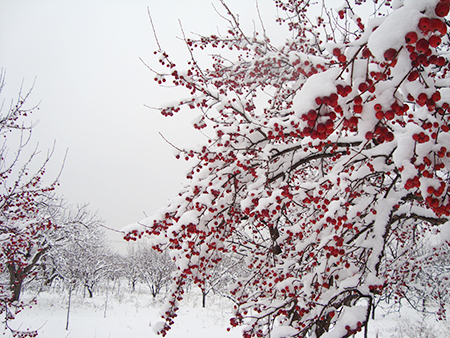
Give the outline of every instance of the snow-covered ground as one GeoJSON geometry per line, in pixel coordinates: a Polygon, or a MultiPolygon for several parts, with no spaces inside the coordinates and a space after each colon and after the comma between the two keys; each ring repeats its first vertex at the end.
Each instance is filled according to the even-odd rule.
{"type": "MultiPolygon", "coordinates": [[[[98,295],[91,299],[77,295],[73,296],[69,320],[69,329],[65,330],[67,315],[67,294],[42,292],[37,297],[37,305],[25,310],[11,323],[13,327],[23,330],[30,328],[39,330],[38,338],[139,338],[158,337],[153,331],[153,327],[159,320],[158,309],[162,304],[162,296],[156,300],[142,289],[132,293],[125,292],[113,295],[98,295]]],[[[232,303],[228,299],[214,295],[208,296],[206,309],[201,307],[201,295],[193,289],[186,296],[172,329],[166,337],[171,338],[237,338],[242,336],[239,328],[226,332],[232,311],[232,303]]],[[[380,308],[377,311],[377,320],[370,322],[370,332],[369,337],[386,338],[433,338],[450,337],[450,325],[446,323],[437,323],[431,315],[423,316],[405,308],[399,313],[392,313],[386,316],[384,310],[380,308]]],[[[11,334],[5,331],[3,337],[10,338],[11,334]]],[[[25,298],[32,296],[26,293],[25,298]]],[[[362,334],[355,336],[363,338],[362,334]]]]}
{"type": "MultiPolygon", "coordinates": [[[[37,304],[30,309],[25,309],[11,323],[11,327],[23,329],[38,329],[38,338],[126,338],[130,337],[137,338],[158,337],[153,331],[153,327],[159,320],[158,309],[162,304],[162,297],[155,299],[149,294],[141,290],[133,293],[126,293],[119,295],[109,295],[108,300],[105,295],[98,295],[91,299],[78,296],[72,296],[68,330],[65,329],[67,316],[67,295],[43,292],[38,295],[37,304]]],[[[232,303],[227,299],[216,296],[207,297],[207,308],[201,308],[201,295],[196,292],[189,292],[182,304],[176,322],[167,337],[198,338],[204,337],[225,338],[234,338],[241,337],[239,328],[227,332],[232,307],[232,303]]],[[[3,337],[9,338],[13,336],[7,331],[3,337]]]]}

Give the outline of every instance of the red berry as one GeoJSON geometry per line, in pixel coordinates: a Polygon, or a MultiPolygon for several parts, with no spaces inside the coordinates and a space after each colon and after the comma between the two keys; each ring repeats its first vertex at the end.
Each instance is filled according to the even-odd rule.
{"type": "Polygon", "coordinates": [[[445,66],[446,62],[447,63],[445,58],[441,56],[439,57],[438,57],[437,61],[437,65],[441,67],[444,66],[445,66]]]}
{"type": "Polygon", "coordinates": [[[435,48],[439,46],[441,43],[441,39],[440,37],[436,35],[432,35],[429,39],[429,42],[430,46],[435,47],[435,48]]]}
{"type": "Polygon", "coordinates": [[[389,110],[385,112],[384,116],[387,120],[391,120],[394,119],[395,115],[393,111],[391,110],[389,110]]]}
{"type": "Polygon", "coordinates": [[[388,132],[383,136],[385,137],[385,141],[388,142],[392,142],[394,139],[394,134],[392,132],[388,132]]]}
{"type": "Polygon", "coordinates": [[[418,64],[421,64],[427,66],[426,64],[428,60],[425,54],[420,54],[417,58],[417,59],[418,64]]]}
{"type": "Polygon", "coordinates": [[[361,83],[358,87],[359,91],[361,92],[365,92],[368,88],[368,84],[365,82],[361,83]]]}
{"type": "Polygon", "coordinates": [[[450,5],[448,2],[444,1],[441,1],[436,5],[435,10],[436,15],[440,17],[444,17],[448,15],[450,9],[450,5]]]}
{"type": "Polygon", "coordinates": [[[372,55],[370,51],[367,47],[365,47],[362,52],[362,56],[365,58],[369,58],[372,55]]]}
{"type": "Polygon", "coordinates": [[[418,55],[416,52],[411,52],[409,57],[411,57],[409,58],[413,61],[417,59],[418,55]]]}
{"type": "Polygon", "coordinates": [[[317,132],[320,134],[324,133],[326,130],[326,126],[323,124],[321,123],[317,125],[317,132]]]}
{"type": "Polygon", "coordinates": [[[341,55],[341,50],[338,48],[334,48],[333,50],[333,54],[334,56],[338,56],[341,55]]]}
{"type": "Polygon", "coordinates": [[[354,102],[356,105],[360,105],[362,104],[362,100],[361,96],[357,95],[359,96],[357,96],[354,98],[354,102]]]}
{"type": "Polygon", "coordinates": [[[384,113],[381,111],[377,111],[375,115],[378,120],[382,120],[384,117],[384,113]]]}
{"type": "Polygon", "coordinates": [[[441,95],[439,91],[436,91],[436,92],[432,94],[431,99],[436,102],[440,101],[441,99],[441,95]]]}
{"type": "Polygon", "coordinates": [[[438,31],[441,35],[445,35],[447,31],[447,27],[445,23],[441,20],[437,18],[433,18],[430,22],[430,30],[434,32],[434,31],[438,31]]]}
{"type": "Polygon", "coordinates": [[[421,30],[426,33],[427,32],[430,30],[431,25],[431,21],[430,19],[426,17],[422,17],[419,21],[418,25],[421,30]]]}
{"type": "Polygon", "coordinates": [[[420,106],[424,106],[426,102],[428,99],[427,95],[424,93],[420,93],[417,98],[417,102],[420,106]]]}
{"type": "Polygon", "coordinates": [[[415,47],[412,45],[407,45],[406,47],[407,51],[411,53],[415,51],[415,47]]]}
{"type": "Polygon", "coordinates": [[[317,110],[310,110],[307,114],[307,116],[308,120],[312,121],[316,120],[316,119],[318,115],[316,111],[317,110]]]}
{"type": "Polygon", "coordinates": [[[416,50],[421,53],[425,53],[429,47],[429,41],[423,38],[419,40],[418,40],[416,44],[416,50]]]}
{"type": "Polygon", "coordinates": [[[396,50],[392,48],[391,48],[387,50],[386,50],[384,54],[384,56],[385,60],[390,61],[394,59],[397,53],[397,50],[396,50]]]}
{"type": "Polygon", "coordinates": [[[360,113],[361,113],[363,109],[362,105],[354,105],[353,108],[354,112],[359,114],[360,113]]]}
{"type": "Polygon", "coordinates": [[[405,40],[407,44],[413,44],[417,41],[418,37],[417,33],[413,31],[408,33],[405,36],[405,40]]]}
{"type": "Polygon", "coordinates": [[[345,63],[346,61],[346,56],[342,54],[338,56],[338,61],[341,63],[345,63]]]}
{"type": "Polygon", "coordinates": [[[437,64],[438,57],[435,55],[431,55],[429,59],[430,64],[438,65],[437,64]]]}

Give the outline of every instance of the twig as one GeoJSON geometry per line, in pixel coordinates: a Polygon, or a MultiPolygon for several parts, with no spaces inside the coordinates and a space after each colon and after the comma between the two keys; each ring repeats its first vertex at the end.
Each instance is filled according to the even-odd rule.
{"type": "Polygon", "coordinates": [[[148,5],[147,8],[149,18],[152,28],[154,34],[155,40],[158,46],[160,52],[162,49],[158,39],[154,25],[151,14],[149,7],[148,5]]]}
{"type": "Polygon", "coordinates": [[[164,140],[166,142],[174,148],[181,152],[183,152],[183,150],[177,147],[170,142],[165,138],[161,132],[159,132],[159,134],[164,140]]]}

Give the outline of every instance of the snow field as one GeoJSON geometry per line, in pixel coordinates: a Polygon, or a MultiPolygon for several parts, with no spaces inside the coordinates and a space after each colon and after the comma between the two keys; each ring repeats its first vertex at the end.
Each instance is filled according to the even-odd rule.
{"type": "MultiPolygon", "coordinates": [[[[137,338],[158,337],[153,331],[153,326],[160,321],[159,309],[163,302],[163,297],[159,295],[155,301],[150,294],[139,291],[124,295],[110,295],[107,300],[105,313],[105,295],[96,295],[91,299],[76,295],[72,296],[72,302],[69,321],[69,329],[65,330],[67,314],[67,295],[44,292],[39,294],[37,298],[37,304],[30,309],[23,310],[10,325],[14,328],[27,329],[38,329],[38,338],[126,338],[130,337],[137,338]]],[[[176,321],[166,338],[201,338],[205,337],[224,338],[241,338],[240,329],[226,331],[232,311],[232,305],[230,301],[220,296],[208,296],[205,310],[201,306],[201,294],[196,292],[189,292],[183,301],[176,321]]],[[[9,331],[3,331],[3,337],[9,338],[13,337],[9,331]]],[[[23,298],[29,298],[29,293],[23,298]]]]}
{"type": "MultiPolygon", "coordinates": [[[[65,330],[67,314],[67,294],[58,293],[42,292],[37,296],[37,304],[31,308],[23,310],[10,325],[15,328],[26,329],[38,329],[38,338],[138,338],[159,337],[153,332],[153,328],[160,319],[159,310],[164,301],[164,296],[158,295],[155,300],[145,289],[143,285],[139,285],[134,293],[121,293],[110,295],[98,294],[89,299],[77,294],[73,294],[69,322],[69,329],[65,330]]],[[[219,295],[208,295],[206,302],[206,308],[201,308],[201,294],[196,288],[192,288],[181,303],[179,313],[172,328],[166,337],[170,338],[241,338],[241,328],[231,329],[230,333],[226,329],[229,325],[229,319],[232,314],[233,302],[219,295]]],[[[376,311],[376,320],[369,322],[369,338],[439,338],[450,337],[450,322],[436,322],[434,316],[418,313],[405,306],[398,312],[389,312],[380,306],[376,311]]],[[[3,338],[14,338],[9,331],[3,331],[3,338]]],[[[25,293],[24,300],[31,300],[34,295],[30,293],[25,293]]],[[[354,338],[364,338],[362,331],[354,338]]]]}

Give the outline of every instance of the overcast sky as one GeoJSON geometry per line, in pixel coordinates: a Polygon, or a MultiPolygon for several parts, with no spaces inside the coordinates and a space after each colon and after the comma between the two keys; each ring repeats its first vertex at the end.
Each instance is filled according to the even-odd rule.
{"type": "MultiPolygon", "coordinates": [[[[56,140],[56,151],[49,169],[49,175],[57,173],[67,148],[68,155],[61,179],[60,193],[73,205],[89,202],[92,211],[96,211],[109,227],[118,229],[149,216],[164,205],[181,187],[188,165],[174,158],[172,148],[159,136],[160,132],[169,140],[180,147],[201,142],[201,137],[196,134],[189,123],[196,115],[188,114],[172,119],[162,117],[159,113],[144,106],[157,106],[179,99],[176,92],[158,87],[152,75],[139,58],[151,65],[157,65],[157,60],[152,56],[156,46],[147,11],[149,6],[163,48],[180,60],[187,59],[186,47],[175,37],[181,36],[178,21],[180,19],[186,32],[209,34],[217,33],[217,27],[224,31],[226,25],[215,12],[212,3],[222,10],[218,0],[109,0],[105,1],[87,0],[0,0],[0,66],[6,73],[6,87],[1,100],[16,98],[22,83],[25,91],[35,82],[29,104],[39,104],[39,109],[31,117],[39,122],[33,133],[33,141],[43,150],[50,148],[56,140]]],[[[256,17],[255,0],[228,0],[230,7],[241,15],[241,19],[251,25],[251,19],[256,17]]],[[[275,17],[272,0],[259,0],[260,9],[269,8],[270,21],[275,17]]]]}

